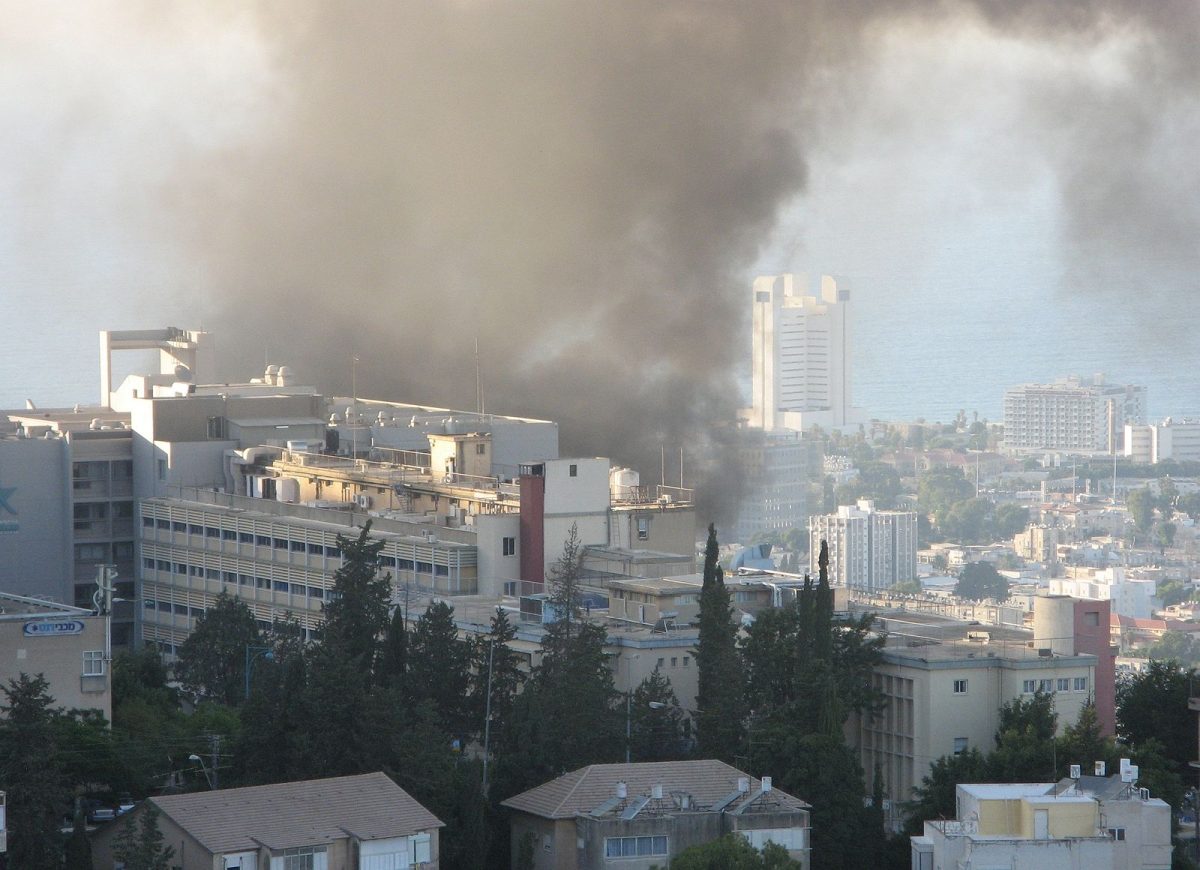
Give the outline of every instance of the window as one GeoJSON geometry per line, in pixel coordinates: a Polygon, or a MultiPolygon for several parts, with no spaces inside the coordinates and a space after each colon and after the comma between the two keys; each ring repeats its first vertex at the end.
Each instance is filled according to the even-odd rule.
{"type": "Polygon", "coordinates": [[[1073,683],[1074,691],[1078,692],[1087,691],[1087,677],[1075,677],[1073,683]]]}
{"type": "Polygon", "coordinates": [[[107,546],[103,544],[80,544],[75,546],[75,561],[79,562],[98,561],[104,561],[107,557],[107,546]]]}
{"type": "Polygon", "coordinates": [[[953,686],[953,693],[961,695],[967,693],[968,681],[967,679],[955,679],[953,686]]]}
{"type": "Polygon", "coordinates": [[[955,737],[953,743],[954,748],[952,753],[956,755],[963,753],[968,749],[969,741],[968,737],[955,737]]]}
{"type": "Polygon", "coordinates": [[[755,291],[755,302],[760,303],[771,303],[771,295],[770,291],[763,291],[755,291]]]}
{"type": "Polygon", "coordinates": [[[83,676],[102,676],[105,672],[103,653],[100,649],[94,651],[83,651],[83,676]]]}
{"type": "Polygon", "coordinates": [[[151,517],[142,517],[142,526],[145,528],[154,528],[154,519],[151,517]]]}
{"type": "Polygon", "coordinates": [[[515,555],[515,550],[516,540],[514,536],[508,536],[502,538],[502,552],[504,556],[511,556],[515,555]]]}
{"type": "Polygon", "coordinates": [[[1070,678],[1058,678],[1056,682],[1056,691],[1061,692],[1065,692],[1069,690],[1070,686],[1070,678]]]}
{"type": "Polygon", "coordinates": [[[257,546],[270,547],[272,543],[272,539],[268,536],[264,535],[255,535],[255,543],[257,546]]]}
{"type": "Polygon", "coordinates": [[[1034,680],[1023,680],[1023,693],[1028,694],[1033,694],[1036,690],[1037,682],[1034,680]]]}
{"type": "Polygon", "coordinates": [[[636,522],[637,530],[637,538],[640,540],[647,540],[649,536],[650,518],[648,517],[638,517],[636,522]]]}
{"type": "Polygon", "coordinates": [[[1126,838],[1126,828],[1108,828],[1108,834],[1110,838],[1116,841],[1124,841],[1126,838]]]}
{"type": "Polygon", "coordinates": [[[237,541],[241,544],[254,545],[254,536],[252,533],[244,532],[237,532],[237,541]]]}
{"type": "Polygon", "coordinates": [[[685,655],[682,659],[682,663],[685,668],[689,665],[689,657],[685,655]]]}
{"type": "Polygon", "coordinates": [[[1043,679],[1038,681],[1038,691],[1045,693],[1049,693],[1053,691],[1053,681],[1049,679],[1043,679]]]}
{"type": "MultiPolygon", "coordinates": [[[[282,870],[323,870],[326,865],[326,846],[308,847],[284,850],[281,854],[282,858],[282,870]],[[317,861],[317,856],[321,857],[317,861]]],[[[274,859],[271,867],[275,866],[274,859]]]]}
{"type": "Polygon", "coordinates": [[[619,858],[657,856],[664,856],[668,854],[668,838],[664,836],[639,836],[635,837],[614,837],[605,839],[605,858],[619,858]]]}
{"type": "Polygon", "coordinates": [[[486,455],[486,444],[481,442],[476,444],[476,455],[486,455]]]}
{"type": "Polygon", "coordinates": [[[168,467],[166,459],[157,459],[157,472],[159,480],[166,480],[168,467]]]}
{"type": "Polygon", "coordinates": [[[204,527],[198,524],[188,524],[187,530],[190,535],[203,536],[204,534],[204,527]]]}
{"type": "Polygon", "coordinates": [[[677,666],[677,657],[672,657],[671,660],[671,667],[674,667],[673,668],[677,666]]]}
{"type": "Polygon", "coordinates": [[[578,466],[575,464],[571,464],[569,467],[569,477],[578,477],[578,466]]]}
{"type": "Polygon", "coordinates": [[[133,559],[134,550],[134,546],[132,542],[117,542],[113,544],[114,559],[118,561],[129,560],[133,559]]]}
{"type": "Polygon", "coordinates": [[[662,667],[664,666],[665,660],[662,656],[657,659],[657,667],[661,668],[662,667]]]}
{"type": "Polygon", "coordinates": [[[432,861],[431,850],[431,836],[427,832],[414,835],[409,839],[412,847],[411,858],[412,862],[416,864],[428,863],[432,861]]]}
{"type": "Polygon", "coordinates": [[[1098,611],[1089,611],[1084,614],[1084,625],[1096,627],[1100,625],[1100,615],[1098,611]]]}

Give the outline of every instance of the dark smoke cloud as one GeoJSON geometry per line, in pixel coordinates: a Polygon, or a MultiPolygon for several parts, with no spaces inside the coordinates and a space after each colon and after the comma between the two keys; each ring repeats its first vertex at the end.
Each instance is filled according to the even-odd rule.
{"type": "MultiPolygon", "coordinates": [[[[479,338],[488,408],[561,420],[566,451],[634,462],[653,480],[661,443],[701,445],[734,418],[746,352],[744,330],[748,272],[783,209],[805,189],[807,123],[836,120],[840,105],[853,102],[856,73],[871,64],[870,40],[894,25],[949,29],[971,20],[1018,39],[1087,46],[1125,33],[1133,46],[1132,75],[1117,84],[1082,73],[1030,97],[1031,112],[1046,131],[1045,155],[1057,168],[1077,260],[1095,265],[1152,262],[1159,276],[1196,275],[1196,171],[1188,166],[1183,186],[1160,160],[1179,140],[1156,121],[1196,96],[1196,6],[1190,3],[726,3],[658,2],[284,3],[262,7],[254,23],[273,67],[271,116],[260,135],[221,150],[202,149],[180,163],[165,191],[166,214],[155,214],[159,230],[182,242],[217,301],[217,328],[234,374],[259,367],[266,351],[332,390],[349,388],[351,355],[360,355],[359,393],[443,405],[474,406],[474,340],[479,338]]],[[[708,487],[713,513],[735,483],[708,487]]]]}

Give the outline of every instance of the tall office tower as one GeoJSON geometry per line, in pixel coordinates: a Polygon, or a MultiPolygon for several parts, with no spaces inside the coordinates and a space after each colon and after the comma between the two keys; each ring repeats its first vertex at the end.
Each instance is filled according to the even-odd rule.
{"type": "Polygon", "coordinates": [[[838,289],[833,277],[821,276],[819,296],[805,295],[807,281],[803,275],[758,276],[752,287],[752,406],[748,413],[749,425],[768,431],[781,428],[802,431],[815,425],[828,429],[859,423],[862,416],[851,406],[850,383],[850,333],[848,315],[849,290],[838,289]]]}
{"type": "Polygon", "coordinates": [[[893,511],[878,511],[871,500],[859,500],[856,506],[840,506],[835,514],[810,517],[810,548],[811,570],[816,573],[821,540],[827,541],[830,563],[830,581],[850,588],[872,591],[884,590],[901,581],[916,579],[917,517],[915,512],[893,511]]]}
{"type": "Polygon", "coordinates": [[[1102,373],[1089,378],[1072,377],[1059,379],[1054,384],[1024,384],[1007,390],[1004,399],[1004,448],[1010,452],[1063,451],[1113,453],[1121,451],[1125,424],[1143,422],[1146,411],[1146,387],[1138,385],[1106,384],[1102,373]]]}

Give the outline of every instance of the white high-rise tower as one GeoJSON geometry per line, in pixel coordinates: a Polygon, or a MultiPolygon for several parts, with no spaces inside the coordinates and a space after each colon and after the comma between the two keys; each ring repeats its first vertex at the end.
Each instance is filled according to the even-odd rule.
{"type": "Polygon", "coordinates": [[[758,276],[752,288],[752,407],[746,412],[750,426],[767,431],[786,429],[800,431],[818,425],[829,430],[861,423],[862,413],[851,405],[850,380],[850,332],[848,318],[849,290],[839,289],[832,277],[821,276],[819,296],[805,295],[808,286],[804,275],[758,276]]]}

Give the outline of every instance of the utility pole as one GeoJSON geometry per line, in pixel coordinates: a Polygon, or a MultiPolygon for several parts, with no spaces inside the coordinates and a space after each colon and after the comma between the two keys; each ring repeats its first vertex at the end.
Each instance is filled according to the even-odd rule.
{"type": "Polygon", "coordinates": [[[219,771],[220,749],[221,736],[217,734],[210,735],[211,751],[212,783],[212,789],[215,790],[219,789],[219,771]]]}
{"type": "Polygon", "coordinates": [[[493,662],[494,652],[495,636],[493,635],[489,643],[487,690],[485,705],[485,723],[483,769],[482,783],[485,797],[488,793],[488,775],[490,732],[490,711],[492,695],[493,662]]]}

